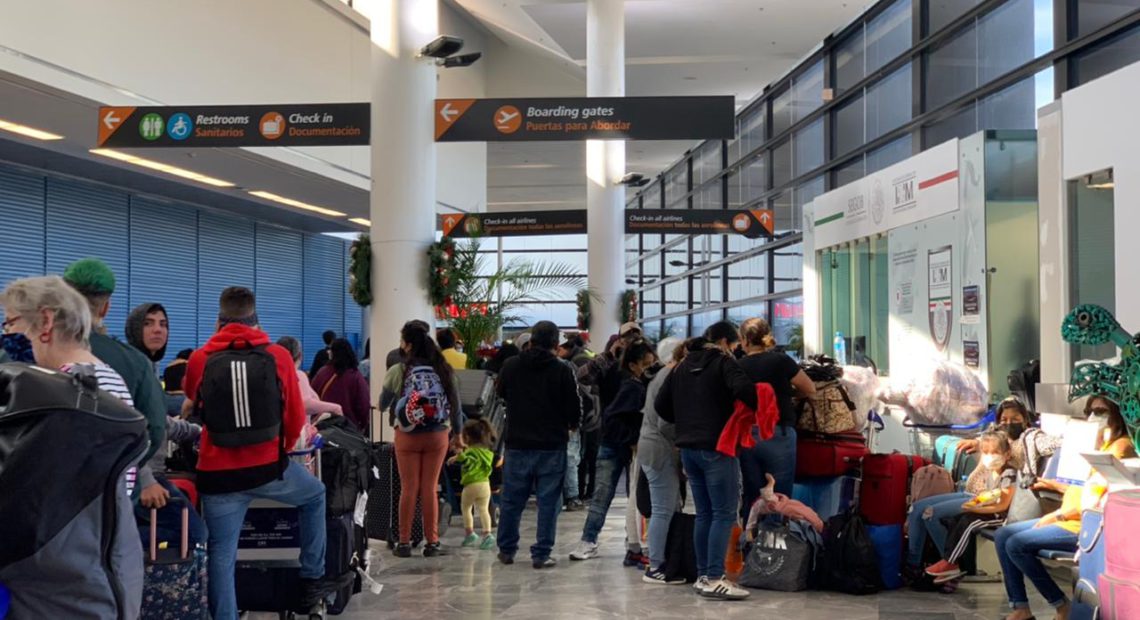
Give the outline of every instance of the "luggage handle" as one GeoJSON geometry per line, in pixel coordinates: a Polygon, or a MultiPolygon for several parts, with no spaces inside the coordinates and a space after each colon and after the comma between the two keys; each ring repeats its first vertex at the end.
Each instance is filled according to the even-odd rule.
{"type": "MultiPolygon", "coordinates": [[[[167,503],[178,503],[182,504],[181,524],[181,537],[180,560],[184,561],[188,558],[189,550],[189,504],[187,500],[181,496],[172,494],[167,503]]],[[[157,535],[157,508],[150,508],[150,539],[149,558],[151,563],[157,563],[158,546],[157,535]]]]}

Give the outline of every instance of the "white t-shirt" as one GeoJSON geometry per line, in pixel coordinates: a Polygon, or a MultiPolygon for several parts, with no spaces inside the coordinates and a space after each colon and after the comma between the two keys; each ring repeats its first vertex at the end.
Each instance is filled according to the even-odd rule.
{"type": "MultiPolygon", "coordinates": [[[[77,374],[80,369],[93,372],[95,376],[100,389],[118,398],[130,407],[134,407],[133,399],[123,378],[107,364],[74,363],[76,364],[66,364],[60,368],[61,371],[70,374],[77,374]]],[[[138,471],[136,466],[131,466],[125,471],[127,495],[130,496],[136,484],[138,471]]]]}

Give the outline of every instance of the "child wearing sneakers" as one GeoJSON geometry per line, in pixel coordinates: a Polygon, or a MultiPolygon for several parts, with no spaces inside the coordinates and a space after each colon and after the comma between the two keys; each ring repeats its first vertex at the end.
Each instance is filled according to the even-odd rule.
{"type": "Polygon", "coordinates": [[[963,513],[955,518],[947,538],[945,558],[927,568],[925,572],[934,578],[934,584],[944,584],[958,579],[964,575],[957,562],[967,550],[975,534],[984,528],[1001,526],[1005,520],[1005,515],[1010,505],[1017,475],[1010,440],[1004,432],[986,432],[978,439],[982,456],[978,467],[967,481],[967,488],[978,493],[962,505],[963,513]]]}
{"type": "Polygon", "coordinates": [[[460,463],[462,491],[461,496],[461,509],[466,535],[462,547],[472,547],[478,544],[481,550],[493,549],[496,541],[491,529],[490,506],[491,493],[490,478],[495,457],[491,447],[494,443],[494,434],[490,425],[485,419],[472,419],[465,424],[461,433],[461,451],[450,459],[448,463],[460,463]],[[474,529],[474,512],[477,508],[484,535],[481,542],[474,529]]]}

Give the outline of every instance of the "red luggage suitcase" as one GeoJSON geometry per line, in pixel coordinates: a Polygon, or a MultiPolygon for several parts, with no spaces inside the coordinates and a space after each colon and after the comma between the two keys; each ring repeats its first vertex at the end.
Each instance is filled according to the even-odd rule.
{"type": "Polygon", "coordinates": [[[896,453],[889,454],[877,454],[865,456],[862,465],[862,482],[859,501],[860,512],[870,525],[891,525],[905,523],[908,507],[912,475],[918,469],[928,464],[928,460],[918,456],[896,453]]]}
{"type": "Polygon", "coordinates": [[[796,464],[796,477],[832,477],[844,475],[849,471],[858,467],[860,461],[868,452],[863,435],[857,432],[829,435],[801,432],[797,441],[796,464]]]}

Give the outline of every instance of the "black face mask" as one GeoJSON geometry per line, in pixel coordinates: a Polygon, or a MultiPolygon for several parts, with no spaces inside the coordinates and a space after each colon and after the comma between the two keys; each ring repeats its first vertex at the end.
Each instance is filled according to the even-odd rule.
{"type": "Polygon", "coordinates": [[[17,362],[34,363],[35,361],[33,352],[30,340],[23,333],[12,333],[0,335],[0,345],[12,360],[17,362]]]}
{"type": "Polygon", "coordinates": [[[1022,423],[1013,423],[999,426],[999,430],[1006,432],[1010,439],[1015,441],[1019,439],[1026,429],[1025,425],[1022,423]]]}

